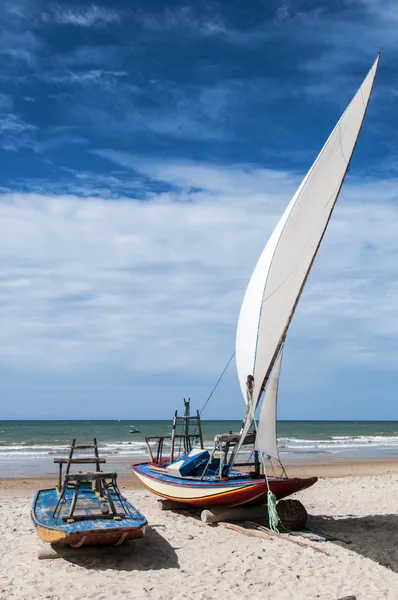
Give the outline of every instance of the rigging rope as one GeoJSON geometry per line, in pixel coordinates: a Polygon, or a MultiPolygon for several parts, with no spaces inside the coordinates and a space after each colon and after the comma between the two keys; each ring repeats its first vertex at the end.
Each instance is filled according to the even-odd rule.
{"type": "MultiPolygon", "coordinates": [[[[265,461],[263,452],[261,447],[261,443],[258,434],[258,430],[256,418],[254,416],[253,421],[256,434],[256,439],[259,446],[259,452],[261,456],[262,465],[268,491],[267,494],[267,505],[269,525],[270,529],[277,533],[280,533],[278,527],[280,523],[280,519],[278,514],[276,505],[277,501],[275,496],[271,490],[270,490],[265,461]]],[[[251,397],[248,396],[249,401],[251,401],[251,397]]]]}
{"type": "Polygon", "coordinates": [[[227,370],[235,355],[236,351],[234,351],[232,355],[228,361],[226,365],[218,379],[207,399],[199,413],[201,415],[208,403],[216,389],[226,371],[227,370]]]}

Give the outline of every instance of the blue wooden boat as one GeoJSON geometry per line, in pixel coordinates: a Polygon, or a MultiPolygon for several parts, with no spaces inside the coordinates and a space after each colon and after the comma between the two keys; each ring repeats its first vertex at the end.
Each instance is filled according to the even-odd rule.
{"type": "Polygon", "coordinates": [[[119,545],[127,541],[144,537],[147,524],[146,518],[121,494],[117,484],[117,473],[100,471],[100,464],[105,463],[105,459],[99,457],[97,440],[94,438],[93,444],[76,444],[76,439],[72,441],[68,458],[55,458],[54,462],[59,464],[59,482],[57,488],[39,490],[34,497],[31,514],[39,536],[44,542],[67,545],[77,548],[84,545],[103,544],[119,545]],[[86,472],[70,473],[70,469],[73,464],[95,464],[96,472],[86,472]],[[74,457],[74,451],[93,449],[94,457],[74,457]],[[63,465],[67,466],[63,477],[62,474],[63,465]]]}
{"type": "Polygon", "coordinates": [[[116,473],[104,473],[82,473],[65,475],[64,485],[61,494],[57,488],[39,490],[35,495],[32,507],[32,518],[40,538],[46,542],[67,545],[74,547],[97,544],[108,544],[119,545],[127,541],[144,537],[147,524],[146,518],[131,504],[122,496],[116,484],[116,473]],[[101,492],[96,491],[93,482],[101,482],[101,492]]]}

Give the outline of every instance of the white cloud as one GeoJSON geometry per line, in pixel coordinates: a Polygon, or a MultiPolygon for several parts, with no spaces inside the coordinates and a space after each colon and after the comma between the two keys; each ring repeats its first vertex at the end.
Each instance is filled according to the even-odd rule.
{"type": "Polygon", "coordinates": [[[92,69],[90,70],[81,70],[77,71],[65,70],[49,71],[42,75],[42,79],[50,83],[61,84],[94,85],[115,85],[120,78],[124,78],[129,74],[124,71],[108,71],[100,69],[92,69]]]}
{"type": "Polygon", "coordinates": [[[86,28],[100,25],[107,25],[113,23],[119,23],[121,19],[120,15],[117,11],[104,8],[93,4],[88,6],[74,9],[60,5],[53,7],[52,12],[44,14],[43,19],[63,25],[73,25],[86,28]]]}
{"type": "Polygon", "coordinates": [[[17,115],[11,112],[1,111],[1,104],[0,107],[0,148],[9,151],[16,151],[24,147],[32,148],[35,144],[34,138],[36,127],[31,124],[26,122],[17,115]]]}
{"type": "MultiPolygon", "coordinates": [[[[150,162],[130,157],[130,165],[147,176],[176,187],[176,192],[154,194],[151,200],[123,199],[111,201],[73,196],[49,196],[19,193],[3,195],[0,211],[4,231],[0,242],[1,277],[0,296],[1,307],[0,362],[39,369],[76,370],[92,365],[115,364],[140,372],[160,373],[215,374],[232,352],[238,312],[248,278],[266,240],[298,182],[291,174],[239,166],[227,168],[202,164],[150,162]]],[[[397,352],[394,348],[398,327],[397,294],[398,208],[394,205],[396,181],[358,182],[351,178],[343,193],[287,339],[290,349],[296,349],[300,361],[316,363],[322,372],[331,362],[396,368],[397,352]],[[386,360],[385,347],[391,349],[386,360]]],[[[112,155],[113,159],[127,165],[127,155],[112,155]]]]}
{"type": "Polygon", "coordinates": [[[230,27],[222,16],[217,14],[214,6],[211,7],[210,14],[205,14],[191,6],[181,6],[173,8],[167,7],[158,12],[146,13],[135,12],[134,18],[144,27],[152,31],[166,31],[178,29],[196,36],[228,35],[232,31],[230,27]]]}

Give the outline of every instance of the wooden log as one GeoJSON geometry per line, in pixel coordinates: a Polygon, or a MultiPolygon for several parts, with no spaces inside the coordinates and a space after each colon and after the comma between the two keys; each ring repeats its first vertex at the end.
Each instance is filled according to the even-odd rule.
{"type": "Polygon", "coordinates": [[[79,548],[75,548],[59,544],[46,544],[44,543],[39,546],[37,553],[37,558],[40,560],[64,558],[85,557],[94,557],[101,556],[105,553],[102,547],[90,546],[79,548]]]}
{"type": "Polygon", "coordinates": [[[217,507],[210,509],[203,510],[201,514],[201,519],[203,523],[211,524],[228,521],[228,522],[253,520],[260,519],[268,519],[268,513],[266,505],[259,506],[237,507],[217,507]]]}
{"type": "MultiPolygon", "coordinates": [[[[50,545],[45,547],[41,547],[37,552],[37,557],[39,560],[52,559],[62,558],[66,556],[63,550],[58,551],[50,545]]],[[[76,556],[76,552],[75,550],[75,554],[76,556]]]]}
{"type": "Polygon", "coordinates": [[[158,501],[159,506],[162,511],[171,510],[184,510],[197,509],[198,507],[191,505],[188,503],[177,502],[172,500],[163,499],[159,500],[158,501]]]}
{"type": "Polygon", "coordinates": [[[37,553],[38,560],[52,559],[72,557],[79,555],[79,552],[76,550],[67,546],[52,544],[44,544],[44,543],[39,546],[37,553]]]}

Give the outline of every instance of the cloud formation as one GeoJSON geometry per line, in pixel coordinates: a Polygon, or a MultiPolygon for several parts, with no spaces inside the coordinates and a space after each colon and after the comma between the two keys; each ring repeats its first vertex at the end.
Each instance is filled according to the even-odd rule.
{"type": "Polygon", "coordinates": [[[48,22],[51,22],[62,25],[72,25],[84,28],[89,28],[95,26],[105,26],[111,24],[119,23],[121,19],[121,15],[117,11],[91,4],[91,5],[84,6],[72,9],[67,5],[58,5],[52,6],[50,12],[44,14],[43,19],[48,22]]]}
{"type": "MultiPolygon", "coordinates": [[[[175,191],[155,194],[147,201],[123,197],[111,203],[99,198],[26,194],[3,194],[0,212],[5,231],[0,247],[3,270],[1,291],[2,319],[0,354],[2,363],[26,365],[38,369],[73,370],[84,365],[117,364],[140,373],[183,372],[194,377],[211,376],[233,349],[237,316],[246,285],[255,262],[297,182],[290,174],[243,167],[218,167],[201,164],[146,162],[130,157],[136,171],[174,187],[175,191]]],[[[287,343],[305,353],[299,360],[316,362],[321,368],[331,362],[387,367],[381,348],[393,343],[397,333],[395,256],[398,249],[398,213],[392,202],[396,194],[390,182],[351,182],[346,188],[302,300],[287,343]]],[[[396,350],[387,360],[390,367],[397,358],[396,350]]]]}
{"type": "Polygon", "coordinates": [[[0,242],[2,321],[0,332],[0,370],[43,373],[43,382],[52,376],[79,377],[79,373],[115,373],[122,368],[135,379],[148,372],[150,382],[183,377],[199,386],[214,381],[233,350],[238,311],[249,276],[274,224],[374,59],[380,42],[385,46],[372,100],[347,182],[290,332],[283,368],[294,399],[299,392],[300,378],[307,372],[307,392],[315,396],[316,379],[310,371],[315,363],[322,388],[324,376],[334,384],[343,370],[358,369],[358,381],[385,368],[393,378],[396,358],[395,274],[396,232],[396,85],[397,13],[394,2],[358,1],[254,1],[249,8],[242,2],[178,3],[143,3],[139,10],[122,1],[64,2],[5,0],[0,5],[0,55],[2,59],[0,106],[1,201],[0,211],[6,231],[0,242]]]}

